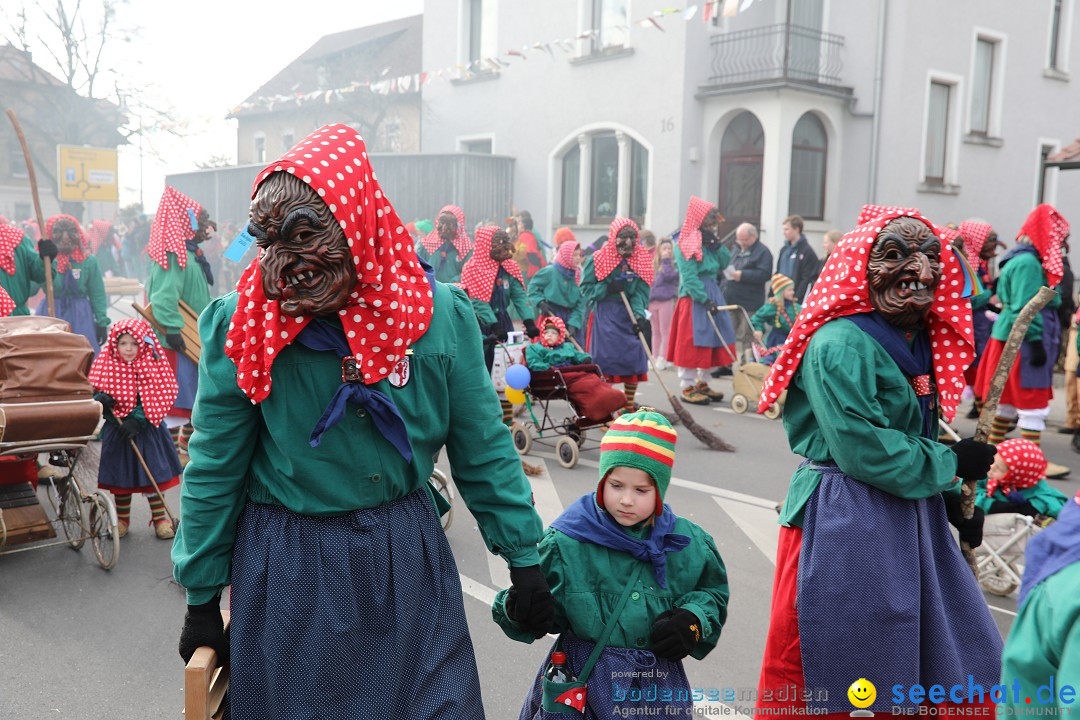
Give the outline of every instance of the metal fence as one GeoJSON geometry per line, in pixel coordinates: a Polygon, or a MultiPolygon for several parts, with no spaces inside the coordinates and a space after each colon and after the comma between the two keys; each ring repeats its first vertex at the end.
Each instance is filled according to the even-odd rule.
{"type": "MultiPolygon", "coordinates": [[[[425,218],[433,220],[439,209],[447,204],[459,205],[465,213],[470,231],[478,222],[489,219],[501,222],[511,213],[513,201],[513,157],[466,153],[448,154],[370,154],[371,163],[384,193],[404,222],[425,218]]],[[[252,184],[264,165],[245,165],[174,174],[166,176],[166,182],[206,207],[219,226],[225,222],[246,223],[252,184]]]]}
{"type": "Polygon", "coordinates": [[[736,85],[775,81],[811,83],[838,87],[841,83],[843,36],[790,24],[778,24],[716,35],[712,39],[712,75],[709,82],[714,85],[736,85]]]}

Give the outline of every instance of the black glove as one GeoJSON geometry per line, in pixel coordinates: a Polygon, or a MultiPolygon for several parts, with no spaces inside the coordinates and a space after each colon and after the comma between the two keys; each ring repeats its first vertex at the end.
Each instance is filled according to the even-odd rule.
{"type": "Polygon", "coordinates": [[[1017,503],[1010,501],[1004,501],[996,500],[991,503],[989,513],[1015,513],[1035,517],[1040,513],[1030,502],[1017,503]]]}
{"type": "Polygon", "coordinates": [[[102,404],[104,410],[111,411],[115,404],[115,399],[107,393],[102,391],[97,391],[92,398],[102,404]]]}
{"type": "Polygon", "coordinates": [[[960,540],[967,543],[970,548],[975,549],[981,544],[984,519],[984,511],[976,505],[971,519],[964,519],[962,509],[962,501],[959,494],[954,495],[946,494],[944,496],[947,515],[950,524],[957,528],[960,540]]]}
{"type": "Polygon", "coordinates": [[[607,285],[607,294],[611,295],[616,294],[625,290],[626,282],[624,278],[616,278],[609,281],[607,285]]]}
{"type": "Polygon", "coordinates": [[[96,326],[95,328],[97,340],[100,346],[104,346],[108,339],[108,334],[109,334],[107,326],[96,326]]]}
{"type": "Polygon", "coordinates": [[[46,258],[53,259],[58,255],[58,248],[53,240],[42,238],[38,244],[38,252],[40,257],[44,259],[46,258]]]}
{"type": "Polygon", "coordinates": [[[651,330],[651,321],[640,317],[636,319],[634,330],[639,333],[645,338],[646,342],[651,344],[652,333],[651,330]]]}
{"type": "Polygon", "coordinates": [[[1030,352],[1030,362],[1033,367],[1041,367],[1045,365],[1047,361],[1047,357],[1045,348],[1041,340],[1037,341],[1029,341],[1027,342],[1030,352]]]}
{"type": "Polygon", "coordinates": [[[649,649],[657,656],[672,661],[679,661],[686,657],[701,638],[701,623],[697,616],[691,611],[681,608],[662,612],[653,623],[649,649]]]}
{"type": "Polygon", "coordinates": [[[534,320],[530,318],[523,319],[523,321],[527,336],[531,339],[539,337],[541,333],[534,320]]]}
{"type": "Polygon", "coordinates": [[[951,447],[953,451],[957,456],[957,476],[964,480],[976,481],[986,478],[997,451],[993,445],[976,441],[972,438],[965,438],[951,447]]]}
{"type": "Polygon", "coordinates": [[[181,334],[179,333],[168,333],[166,336],[166,344],[172,349],[178,352],[182,352],[186,350],[186,344],[181,334]]]}
{"type": "Polygon", "coordinates": [[[179,654],[186,664],[198,647],[210,646],[217,652],[220,664],[225,664],[229,656],[229,644],[219,606],[220,598],[215,599],[203,605],[188,605],[179,642],[179,654]]]}
{"type": "Polygon", "coordinates": [[[118,427],[118,431],[123,440],[132,440],[149,426],[149,423],[144,419],[130,415],[122,420],[118,427]]]}
{"type": "Polygon", "coordinates": [[[509,618],[533,633],[534,637],[538,639],[548,633],[554,623],[555,602],[539,564],[525,567],[511,567],[510,572],[512,586],[509,591],[506,600],[506,611],[509,618]]]}

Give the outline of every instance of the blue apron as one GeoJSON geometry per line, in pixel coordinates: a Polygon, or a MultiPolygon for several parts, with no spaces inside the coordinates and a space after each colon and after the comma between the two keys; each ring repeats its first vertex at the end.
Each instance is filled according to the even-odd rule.
{"type": "MultiPolygon", "coordinates": [[[[716,330],[710,321],[707,307],[695,301],[692,306],[693,343],[696,347],[715,348],[733,345],[735,341],[735,333],[729,313],[725,312],[714,315],[712,319],[723,337],[718,336],[716,330]]],[[[716,277],[708,274],[699,276],[711,303],[717,305],[727,305],[716,277]]]]}

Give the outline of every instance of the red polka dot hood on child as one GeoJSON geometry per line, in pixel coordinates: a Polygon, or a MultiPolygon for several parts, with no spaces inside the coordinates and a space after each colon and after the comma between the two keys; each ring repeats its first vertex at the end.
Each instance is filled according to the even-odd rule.
{"type": "Polygon", "coordinates": [[[85,232],[77,219],[69,215],[58,214],[51,217],[46,221],[46,234],[48,238],[55,240],[53,236],[53,230],[55,223],[59,220],[65,220],[73,224],[77,232],[79,243],[71,254],[58,253],[56,258],[57,272],[62,275],[66,272],[70,261],[82,263],[89,251],[85,232]]]}
{"type": "Polygon", "coordinates": [[[958,229],[964,241],[965,254],[971,266],[977,269],[983,264],[980,255],[993,229],[991,224],[969,220],[961,223],[958,229]]]}
{"type": "MultiPolygon", "coordinates": [[[[389,375],[395,365],[430,326],[433,303],[432,289],[399,216],[383,194],[368,158],[364,141],[355,130],[339,123],[317,129],[261,172],[253,183],[252,196],[271,173],[285,171],[300,179],[322,198],[344,232],[357,273],[358,284],[343,308],[337,312],[365,384],[373,384],[389,375]]],[[[271,391],[273,361],[314,317],[288,317],[281,312],[279,302],[264,295],[259,253],[243,273],[237,285],[238,301],[227,336],[225,353],[238,366],[237,383],[254,404],[263,401],[271,391]]]]}
{"type": "Polygon", "coordinates": [[[123,419],[135,408],[137,400],[141,400],[145,416],[152,425],[158,425],[173,406],[177,396],[177,384],[175,374],[165,357],[163,349],[150,325],[143,319],[127,318],[114,323],[110,328],[108,340],[92,364],[89,374],[89,380],[95,389],[109,394],[116,401],[112,411],[116,419],[123,419]],[[119,338],[125,334],[132,336],[138,344],[138,353],[130,364],[122,359],[118,350],[119,338]]]}
{"type": "Polygon", "coordinates": [[[1041,204],[1030,213],[1016,237],[1028,237],[1039,255],[1050,288],[1056,288],[1060,283],[1063,276],[1063,265],[1061,246],[1070,233],[1069,224],[1061,214],[1050,204],[1041,204]]]}
{"type": "Polygon", "coordinates": [[[1019,438],[1014,438],[1000,443],[997,447],[997,454],[1009,468],[1006,474],[1000,479],[988,478],[986,494],[989,498],[998,490],[1007,493],[1032,487],[1044,478],[1048,463],[1039,446],[1030,440],[1019,438]]]}
{"type": "MultiPolygon", "coordinates": [[[[638,225],[628,218],[618,217],[610,225],[607,242],[593,254],[594,271],[597,281],[604,280],[624,259],[618,252],[616,245],[616,238],[619,231],[626,226],[630,226],[638,232],[638,225]]],[[[652,255],[639,240],[635,244],[634,250],[628,261],[629,267],[651,287],[653,280],[652,255]]]]}
{"type": "Polygon", "coordinates": [[[477,230],[472,256],[462,269],[461,285],[469,296],[483,302],[489,302],[493,291],[499,268],[503,268],[521,283],[523,289],[525,285],[520,267],[512,258],[499,263],[490,257],[493,234],[501,228],[494,226],[483,226],[477,230]]]}
{"type": "Polygon", "coordinates": [[[550,348],[560,345],[565,341],[567,334],[565,324],[562,319],[557,316],[541,316],[537,321],[537,326],[541,331],[541,335],[532,342],[539,342],[542,346],[550,348]],[[555,342],[549,342],[545,336],[544,331],[550,327],[556,329],[560,334],[555,342]]]}
{"type": "Polygon", "coordinates": [[[580,285],[580,268],[578,264],[574,263],[573,258],[574,253],[579,247],[579,243],[575,240],[569,240],[560,244],[556,252],[555,263],[560,266],[575,273],[575,283],[580,285]]]}
{"type": "Polygon", "coordinates": [[[444,241],[438,233],[438,217],[445,213],[453,214],[457,221],[457,232],[452,243],[460,258],[465,258],[472,249],[472,245],[465,229],[465,217],[462,209],[455,205],[446,205],[441,209],[436,217],[436,226],[420,241],[428,254],[433,254],[441,247],[444,241]]]}
{"type": "Polygon", "coordinates": [[[187,256],[186,242],[194,237],[196,233],[191,217],[192,212],[196,218],[202,210],[202,206],[171,186],[166,186],[153,221],[147,246],[147,253],[151,259],[164,269],[169,270],[167,254],[171,252],[177,255],[180,268],[186,268],[187,256]]]}
{"type": "MultiPolygon", "coordinates": [[[[899,217],[915,217],[934,231],[936,226],[916,211],[896,208],[847,233],[829,256],[765,381],[759,401],[758,412],[764,412],[790,384],[813,334],[828,321],[845,316],[872,311],[867,278],[867,263],[871,248],[878,234],[888,222],[899,217]]],[[[933,372],[938,389],[940,406],[947,420],[952,419],[964,385],[963,372],[974,359],[974,345],[970,307],[963,296],[965,277],[960,260],[950,246],[943,244],[941,255],[942,272],[928,316],[927,324],[933,357],[933,372]]]]}
{"type": "Polygon", "coordinates": [[[716,206],[696,196],[691,196],[687,212],[678,239],[678,246],[684,258],[688,260],[695,260],[700,262],[703,258],[702,249],[702,234],[700,228],[702,222],[708,213],[716,206]]]}

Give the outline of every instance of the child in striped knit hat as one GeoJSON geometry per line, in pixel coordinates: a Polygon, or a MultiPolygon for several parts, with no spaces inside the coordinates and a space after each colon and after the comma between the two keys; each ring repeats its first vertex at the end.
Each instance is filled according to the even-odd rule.
{"type": "MultiPolygon", "coordinates": [[[[773,295],[765,304],[755,312],[750,321],[753,329],[755,339],[760,342],[764,341],[766,348],[778,348],[783,345],[802,307],[795,300],[795,284],[790,278],[777,272],[770,280],[773,295]]],[[[771,364],[778,353],[774,352],[762,358],[762,363],[771,364]]]]}
{"type": "MultiPolygon", "coordinates": [[[[555,600],[555,630],[561,633],[555,649],[565,653],[568,671],[587,684],[587,693],[576,692],[568,701],[588,718],[647,713],[690,718],[693,707],[682,659],[689,655],[700,660],[715,647],[726,618],[729,592],[725,567],[711,536],[693,522],[677,516],[663,500],[670,481],[677,433],[662,415],[649,407],[617,418],[601,441],[600,478],[596,491],[580,498],[552,523],[539,544],[541,563],[555,600]],[[586,680],[582,670],[610,622],[610,634],[586,680]],[[628,597],[618,612],[619,598],[628,597]]],[[[497,594],[492,615],[510,638],[530,643],[536,638],[511,620],[516,599],[512,589],[497,594]]],[[[546,655],[518,717],[522,720],[547,717],[552,699],[543,697],[542,680],[550,658],[546,655]]]]}

